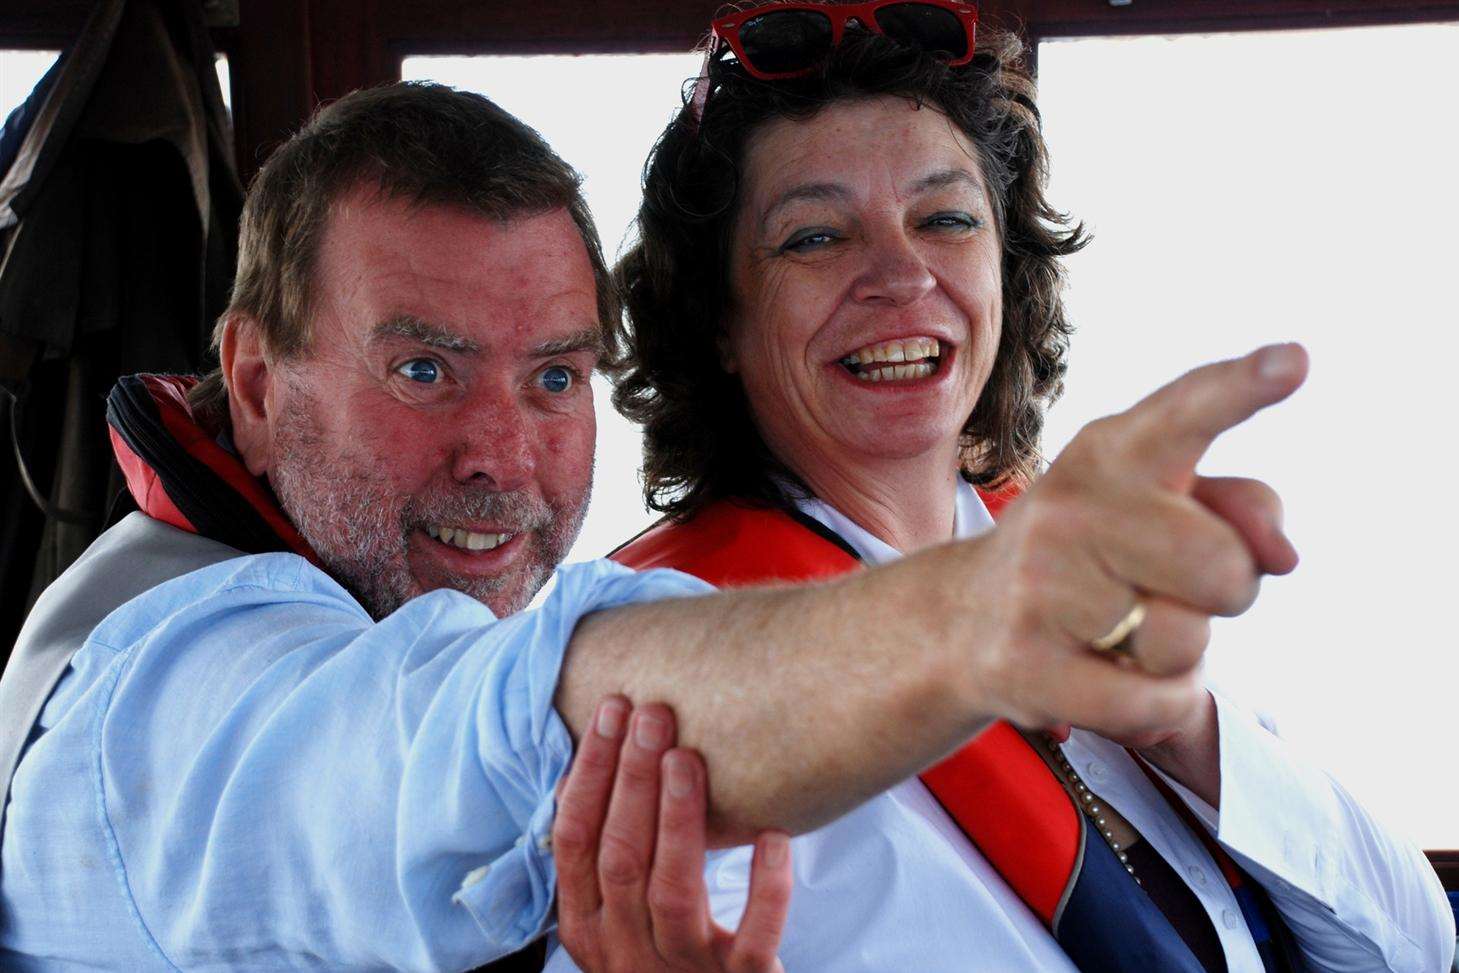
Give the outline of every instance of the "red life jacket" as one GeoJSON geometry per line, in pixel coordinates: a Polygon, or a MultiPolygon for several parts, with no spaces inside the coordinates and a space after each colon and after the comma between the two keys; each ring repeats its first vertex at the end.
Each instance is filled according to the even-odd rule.
{"type": "MultiPolygon", "coordinates": [[[[1130,877],[1035,749],[1013,725],[998,720],[952,755],[919,777],[968,838],[1045,925],[1079,968],[1104,973],[1200,973],[1204,967],[1163,913],[1130,877]]],[[[861,568],[861,561],[845,541],[806,514],[719,500],[684,522],[661,521],[608,555],[633,569],[674,568],[724,588],[776,581],[801,582],[828,578],[861,568]]],[[[1299,951],[1262,891],[1243,876],[1198,824],[1194,826],[1235,890],[1268,972],[1302,969],[1299,951]]],[[[979,493],[995,519],[1018,492],[979,493]]],[[[1179,812],[1189,813],[1157,778],[1152,778],[1179,812]]]]}
{"type": "Polygon", "coordinates": [[[217,540],[250,554],[290,550],[319,565],[318,558],[281,509],[265,481],[251,475],[239,457],[224,446],[194,418],[186,394],[198,381],[195,377],[146,374],[121,378],[108,397],[107,416],[113,452],[140,511],[179,529],[217,540]]]}
{"type": "MultiPolygon", "coordinates": [[[[924,772],[921,778],[950,815],[1023,900],[1051,928],[1059,904],[1072,878],[1080,841],[1080,812],[1032,746],[1010,725],[1000,720],[943,762],[924,772]],[[1045,840],[1031,845],[1027,840],[1030,819],[1045,840]],[[998,800],[989,800],[990,788],[998,790],[998,800]]],[[[778,581],[805,582],[847,573],[862,567],[859,558],[813,518],[774,509],[718,501],[684,523],[661,522],[610,554],[611,559],[637,569],[673,567],[721,587],[778,581]]],[[[1017,493],[979,494],[994,517],[1017,493]]]]}

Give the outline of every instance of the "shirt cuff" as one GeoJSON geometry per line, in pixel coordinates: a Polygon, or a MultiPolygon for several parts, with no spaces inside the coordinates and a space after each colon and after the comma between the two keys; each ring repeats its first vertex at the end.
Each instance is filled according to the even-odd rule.
{"type": "Polygon", "coordinates": [[[506,945],[508,952],[517,950],[540,937],[554,925],[551,909],[555,894],[555,874],[550,851],[550,834],[556,803],[550,799],[541,805],[533,815],[525,834],[518,838],[512,849],[491,863],[469,872],[451,900],[467,909],[489,942],[506,945]],[[503,903],[513,903],[513,908],[503,908],[503,903]]]}
{"type": "Polygon", "coordinates": [[[530,619],[517,637],[529,640],[520,661],[495,689],[504,704],[514,759],[485,758],[489,768],[494,762],[503,769],[516,764],[531,804],[525,829],[511,848],[491,862],[467,873],[452,901],[466,908],[489,941],[506,947],[508,952],[520,949],[554,927],[555,869],[550,838],[555,812],[555,788],[570,766],[572,754],[571,736],[553,704],[567,645],[581,618],[594,612],[636,603],[710,593],[715,588],[698,579],[670,570],[637,572],[604,559],[561,567],[554,577],[553,587],[540,607],[526,614],[530,619]],[[524,706],[511,706],[513,699],[525,702],[524,706]]]}
{"type": "Polygon", "coordinates": [[[1217,710],[1221,781],[1219,810],[1167,775],[1161,775],[1224,849],[1264,888],[1281,911],[1290,917],[1303,912],[1340,919],[1347,933],[1377,946],[1392,969],[1419,973],[1423,958],[1413,942],[1375,907],[1347,856],[1354,838],[1343,829],[1348,816],[1341,794],[1324,772],[1292,752],[1290,745],[1263,726],[1257,717],[1214,692],[1217,710]]]}

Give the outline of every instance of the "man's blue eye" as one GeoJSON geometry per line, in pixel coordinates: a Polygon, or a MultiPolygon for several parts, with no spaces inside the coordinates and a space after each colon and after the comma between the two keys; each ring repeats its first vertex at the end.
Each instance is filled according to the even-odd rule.
{"type": "Polygon", "coordinates": [[[397,368],[398,372],[412,381],[424,384],[435,384],[441,377],[441,369],[437,362],[430,359],[419,358],[410,360],[397,368]]]}
{"type": "Polygon", "coordinates": [[[550,392],[557,393],[565,392],[571,387],[573,378],[571,371],[563,366],[554,366],[546,369],[541,373],[540,380],[543,388],[550,392]]]}

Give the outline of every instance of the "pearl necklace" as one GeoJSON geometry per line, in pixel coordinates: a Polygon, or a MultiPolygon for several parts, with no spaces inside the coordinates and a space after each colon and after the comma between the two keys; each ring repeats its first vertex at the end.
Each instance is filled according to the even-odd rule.
{"type": "Polygon", "coordinates": [[[1045,733],[1029,736],[1035,749],[1050,767],[1083,814],[1093,821],[1099,833],[1137,885],[1144,886],[1129,859],[1127,848],[1141,837],[1132,825],[1088,787],[1071,765],[1058,742],[1045,733]]]}

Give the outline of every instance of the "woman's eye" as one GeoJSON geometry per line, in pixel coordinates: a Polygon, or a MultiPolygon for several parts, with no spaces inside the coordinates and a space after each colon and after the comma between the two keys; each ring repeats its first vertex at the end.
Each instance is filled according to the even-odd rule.
{"type": "Polygon", "coordinates": [[[926,220],[924,225],[936,228],[967,229],[975,228],[982,224],[977,218],[965,213],[950,212],[934,214],[926,220]]]}
{"type": "Polygon", "coordinates": [[[571,370],[563,366],[552,366],[540,372],[539,381],[544,389],[555,394],[565,392],[573,386],[574,376],[571,370]]]}
{"type": "Polygon", "coordinates": [[[803,252],[820,248],[838,239],[837,235],[832,231],[825,229],[812,229],[799,232],[791,236],[781,247],[781,252],[803,252]]]}
{"type": "Polygon", "coordinates": [[[425,384],[436,384],[442,377],[442,368],[436,361],[426,358],[419,358],[410,360],[397,367],[396,372],[414,382],[425,384]]]}

